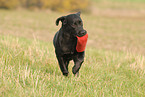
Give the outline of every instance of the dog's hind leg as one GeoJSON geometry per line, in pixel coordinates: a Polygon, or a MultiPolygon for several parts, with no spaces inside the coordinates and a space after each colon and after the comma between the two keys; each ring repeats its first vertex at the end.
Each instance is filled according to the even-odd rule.
{"type": "Polygon", "coordinates": [[[69,72],[68,71],[68,67],[67,67],[63,58],[64,57],[57,57],[59,64],[59,66],[64,76],[68,76],[69,72]]]}

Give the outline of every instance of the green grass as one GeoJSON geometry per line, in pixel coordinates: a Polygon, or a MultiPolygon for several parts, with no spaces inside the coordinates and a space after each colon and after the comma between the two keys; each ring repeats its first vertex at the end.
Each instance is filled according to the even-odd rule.
{"type": "Polygon", "coordinates": [[[65,13],[60,13],[49,11],[50,10],[45,11],[7,10],[0,10],[0,97],[17,97],[21,96],[27,97],[34,96],[38,97],[42,96],[47,97],[53,96],[54,97],[103,97],[121,96],[124,97],[144,97],[145,95],[145,49],[144,51],[145,45],[145,26],[144,28],[145,22],[144,3],[137,2],[133,3],[126,3],[124,4],[116,2],[105,2],[93,4],[92,10],[92,14],[87,14],[83,13],[82,16],[84,23],[84,28],[88,31],[89,37],[86,52],[85,61],[80,70],[80,77],[74,77],[72,73],[73,62],[70,63],[69,70],[70,74],[69,77],[63,77],[61,73],[55,56],[54,49],[52,44],[52,40],[55,33],[59,28],[61,24],[57,27],[55,24],[55,20],[59,17],[65,15],[65,13]]]}
{"type": "Polygon", "coordinates": [[[91,48],[87,48],[85,62],[82,67],[80,71],[80,77],[76,78],[71,72],[71,69],[73,65],[71,62],[69,69],[70,73],[69,77],[63,77],[59,69],[55,55],[53,51],[53,47],[51,43],[49,43],[37,40],[30,40],[23,38],[18,38],[10,36],[0,36],[0,46],[1,50],[0,55],[0,61],[1,65],[0,70],[0,96],[48,96],[46,97],[53,96],[69,96],[73,97],[76,96],[80,96],[84,97],[88,96],[92,97],[101,96],[140,96],[140,97],[145,95],[144,90],[145,92],[145,69],[144,65],[145,61],[143,56],[135,55],[130,53],[106,51],[107,50],[98,50],[91,48]]]}

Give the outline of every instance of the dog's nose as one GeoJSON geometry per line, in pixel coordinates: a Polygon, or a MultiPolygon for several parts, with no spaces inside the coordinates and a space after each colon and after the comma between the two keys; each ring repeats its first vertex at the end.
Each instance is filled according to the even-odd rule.
{"type": "Polygon", "coordinates": [[[78,36],[80,37],[85,35],[87,33],[86,30],[82,30],[78,32],[77,35],[78,36]]]}
{"type": "Polygon", "coordinates": [[[82,35],[85,35],[87,33],[85,32],[87,31],[84,30],[80,31],[81,36],[82,35]]]}
{"type": "Polygon", "coordinates": [[[82,33],[80,34],[84,34],[83,35],[87,32],[84,30],[80,32],[82,33]]]}

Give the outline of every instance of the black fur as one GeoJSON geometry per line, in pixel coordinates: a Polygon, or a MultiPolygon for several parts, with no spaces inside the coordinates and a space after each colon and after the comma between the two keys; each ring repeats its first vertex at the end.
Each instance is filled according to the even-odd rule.
{"type": "Polygon", "coordinates": [[[76,49],[77,40],[76,35],[80,37],[81,36],[85,35],[87,33],[86,30],[83,29],[83,23],[81,18],[80,17],[80,12],[79,12],[75,14],[66,15],[68,16],[63,16],[57,19],[56,21],[56,25],[58,25],[60,20],[62,22],[62,26],[59,31],[55,34],[53,41],[53,42],[55,49],[56,56],[58,60],[60,68],[63,74],[63,75],[68,76],[69,72],[68,71],[68,65],[70,60],[73,60],[75,65],[74,66],[72,70],[73,74],[78,76],[79,74],[79,70],[84,60],[84,56],[85,52],[77,52],[76,49]]]}

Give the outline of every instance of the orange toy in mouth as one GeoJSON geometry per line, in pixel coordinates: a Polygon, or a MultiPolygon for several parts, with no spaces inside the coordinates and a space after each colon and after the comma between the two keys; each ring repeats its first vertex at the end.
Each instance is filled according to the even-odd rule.
{"type": "Polygon", "coordinates": [[[85,51],[87,41],[88,37],[88,34],[85,34],[85,35],[81,37],[77,36],[76,35],[77,39],[77,43],[76,48],[77,52],[81,52],[85,51]]]}

